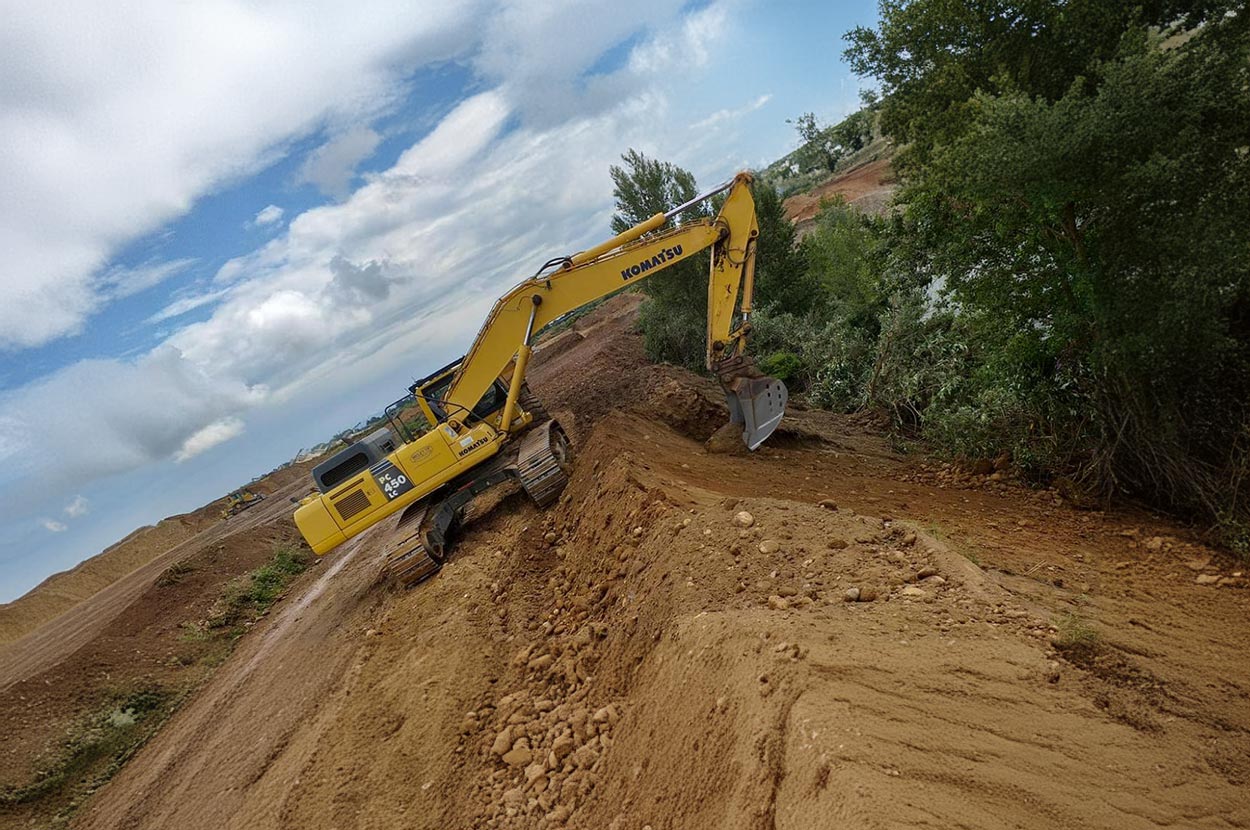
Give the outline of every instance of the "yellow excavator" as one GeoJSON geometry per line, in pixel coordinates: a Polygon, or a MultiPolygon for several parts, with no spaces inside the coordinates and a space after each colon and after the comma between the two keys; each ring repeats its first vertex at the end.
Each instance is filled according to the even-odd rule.
{"type": "Polygon", "coordinates": [[[661,213],[586,251],[552,260],[497,301],[467,354],[410,386],[408,395],[386,408],[387,425],[316,465],[312,474],[317,489],[302,500],[293,518],[309,545],[320,556],[386,518],[399,514],[386,552],[389,574],[404,588],[434,575],[444,563],[469,502],[489,488],[513,479],[540,508],[555,502],[568,480],[572,456],[565,431],[549,416],[525,383],[535,333],[562,316],[710,248],[706,363],[725,391],[732,423],[741,425],[744,443],[753,451],[778,427],[788,393],[782,382],[762,375],[744,351],[750,323],[758,229],[749,173],[740,173],[731,181],[665,213],[661,213]],[[660,230],[692,207],[727,190],[724,203],[715,219],[700,218],[660,230]]]}
{"type": "Polygon", "coordinates": [[[227,519],[255,506],[264,499],[264,495],[254,492],[247,488],[242,488],[231,493],[227,498],[226,506],[221,510],[221,519],[227,519]]]}

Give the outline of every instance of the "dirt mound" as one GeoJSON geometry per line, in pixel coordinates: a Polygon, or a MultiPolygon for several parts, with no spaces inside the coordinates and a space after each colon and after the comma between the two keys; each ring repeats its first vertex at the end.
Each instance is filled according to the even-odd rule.
{"type": "Polygon", "coordinates": [[[0,643],[12,641],[62,613],[161,553],[195,535],[217,519],[208,515],[187,514],[164,519],[156,525],[142,528],[70,570],[53,575],[17,600],[0,606],[0,643]]]}
{"type": "MultiPolygon", "coordinates": [[[[247,529],[190,553],[165,571],[94,636],[85,647],[64,658],[53,667],[0,689],[0,732],[6,735],[5,752],[0,755],[0,792],[19,792],[55,777],[78,731],[88,728],[90,717],[137,693],[153,696],[166,704],[175,704],[205,679],[230,650],[232,634],[209,630],[207,623],[231,582],[269,560],[277,547],[297,548],[302,542],[290,521],[247,529]]],[[[20,817],[46,814],[47,801],[5,807],[0,802],[0,817],[17,821],[20,817]]],[[[68,778],[88,773],[80,760],[68,778]]],[[[62,801],[82,796],[71,789],[62,801]]]]}
{"type": "MultiPolygon", "coordinates": [[[[437,577],[406,593],[386,588],[377,554],[390,528],[380,525],[322,560],[278,610],[250,630],[218,671],[74,820],[80,828],[654,828],[978,827],[1081,828],[1227,827],[1250,824],[1242,788],[1250,772],[1250,672],[1244,659],[1246,592],[1238,566],[1196,548],[1150,517],[1077,513],[1050,491],[1030,491],[1008,480],[965,481],[901,456],[866,420],[794,407],[779,439],[748,455],[710,455],[701,442],[721,406],[715,384],[677,369],[646,365],[635,325],[638,297],[621,296],[576,323],[582,341],[539,354],[530,381],[574,436],[577,456],[572,482],[556,507],[540,514],[520,494],[497,491],[478,505],[452,560],[437,577]]],[[[16,710],[46,693],[45,676],[1,703],[16,710]]],[[[266,522],[262,507],[239,518],[241,534],[266,522]]],[[[131,638],[160,623],[150,616],[131,638]]]]}
{"type": "MultiPolygon", "coordinates": [[[[191,512],[163,519],[155,525],[142,528],[71,569],[51,576],[17,600],[0,605],[0,644],[13,641],[63,613],[138,568],[216,524],[226,500],[219,499],[191,512]]],[[[269,495],[295,482],[306,480],[309,464],[300,464],[274,473],[249,486],[254,492],[269,495]]]]}
{"type": "Polygon", "coordinates": [[[217,679],[105,790],[79,824],[84,827],[577,827],[632,828],[888,826],[1142,827],[1250,820],[1250,811],[1222,774],[1199,761],[1202,742],[1175,724],[1160,732],[1129,725],[1099,704],[1091,676],[1053,651],[1049,616],[1022,606],[973,563],[915,527],[793,497],[805,455],[788,451],[786,461],[706,455],[698,443],[656,421],[610,413],[581,445],[575,475],[558,508],[542,515],[514,496],[472,525],[456,556],[437,578],[409,593],[382,590],[369,538],[328,563],[330,571],[233,659],[237,669],[217,679]],[[749,483],[753,497],[732,494],[749,483]]]}

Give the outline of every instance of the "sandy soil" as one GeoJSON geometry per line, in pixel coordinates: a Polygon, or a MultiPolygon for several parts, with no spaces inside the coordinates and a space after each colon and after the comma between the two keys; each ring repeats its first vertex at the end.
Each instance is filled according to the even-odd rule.
{"type": "Polygon", "coordinates": [[[335,552],[302,577],[290,599],[250,633],[198,693],[78,815],[80,828],[617,828],[1221,828],[1250,826],[1250,665],[1244,657],[1250,591],[1233,564],[1147,513],[1086,513],[1006,479],[964,474],[898,454],[863,420],[795,409],[769,447],[755,454],[709,454],[702,443],[724,416],[709,383],[671,368],[645,365],[633,326],[636,300],[622,297],[578,323],[581,334],[537,357],[531,384],[571,431],[578,454],[574,478],[558,506],[540,514],[517,493],[499,493],[480,507],[454,558],[438,577],[410,592],[394,592],[380,580],[382,527],[335,552]],[[1055,648],[1072,630],[1093,632],[1084,647],[1055,648]]]}

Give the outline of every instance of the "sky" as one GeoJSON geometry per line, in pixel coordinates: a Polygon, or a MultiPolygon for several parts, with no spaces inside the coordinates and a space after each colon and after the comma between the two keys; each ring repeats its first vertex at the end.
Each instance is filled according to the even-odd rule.
{"type": "Polygon", "coordinates": [[[830,123],[857,109],[861,82],[840,59],[846,30],[875,23],[875,3],[726,0],[605,2],[542,0],[433,2],[236,0],[108,3],[0,0],[0,315],[0,602],[9,601],[142,526],[207,503],[367,417],[403,394],[409,381],[465,352],[495,297],[553,256],[576,252],[608,237],[613,204],[608,168],[629,148],[688,168],[705,188],[783,156],[798,143],[790,119],[810,110],[830,123]]]}

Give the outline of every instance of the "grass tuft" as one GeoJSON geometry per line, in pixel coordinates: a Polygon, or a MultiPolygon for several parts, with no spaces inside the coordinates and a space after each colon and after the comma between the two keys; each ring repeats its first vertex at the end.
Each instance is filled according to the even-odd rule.
{"type": "Polygon", "coordinates": [[[1068,656],[1088,656],[1097,651],[1101,643],[1100,635],[1090,624],[1076,613],[1068,612],[1054,620],[1057,631],[1051,641],[1056,649],[1068,656]]]}

